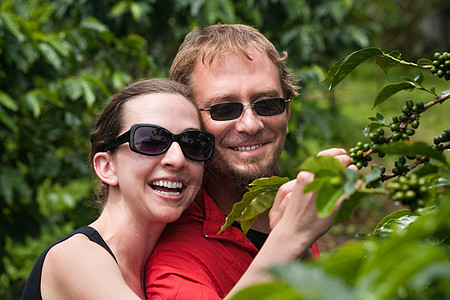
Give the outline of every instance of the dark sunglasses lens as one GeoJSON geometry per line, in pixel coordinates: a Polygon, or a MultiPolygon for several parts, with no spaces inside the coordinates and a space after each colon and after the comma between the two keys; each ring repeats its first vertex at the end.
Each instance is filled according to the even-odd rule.
{"type": "Polygon", "coordinates": [[[254,107],[255,111],[258,115],[265,116],[273,116],[278,115],[284,112],[286,104],[285,105],[285,100],[281,98],[272,98],[270,99],[265,99],[257,101],[254,103],[254,107]]]}
{"type": "Polygon", "coordinates": [[[139,151],[146,154],[151,155],[158,155],[162,153],[166,150],[169,145],[171,141],[171,137],[166,131],[161,128],[150,127],[148,126],[143,126],[136,129],[134,133],[134,147],[139,151]]]}
{"type": "Polygon", "coordinates": [[[213,136],[201,131],[191,130],[193,131],[187,131],[181,134],[179,142],[185,156],[195,161],[204,161],[210,159],[214,149],[214,140],[213,136]]]}
{"type": "Polygon", "coordinates": [[[241,114],[243,109],[243,105],[240,103],[220,103],[211,106],[211,118],[215,120],[222,121],[230,120],[238,118],[241,114]]]}

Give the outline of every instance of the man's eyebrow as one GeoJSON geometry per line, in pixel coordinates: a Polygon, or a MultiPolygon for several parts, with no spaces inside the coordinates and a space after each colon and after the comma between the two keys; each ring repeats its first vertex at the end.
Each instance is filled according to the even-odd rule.
{"type": "MultiPolygon", "coordinates": [[[[238,102],[242,101],[241,97],[231,94],[222,94],[212,97],[205,101],[205,105],[209,106],[217,103],[226,102],[238,102]]],[[[265,90],[256,92],[257,93],[252,93],[249,98],[249,101],[253,101],[252,102],[264,97],[279,97],[280,95],[279,91],[275,89],[270,88],[265,90]]]]}
{"type": "Polygon", "coordinates": [[[217,95],[205,101],[204,105],[210,106],[214,104],[225,102],[238,102],[240,99],[241,98],[230,94],[220,94],[222,95],[217,95]]]}
{"type": "Polygon", "coordinates": [[[268,97],[280,97],[280,94],[278,90],[274,89],[266,89],[268,90],[261,91],[251,96],[252,100],[258,100],[259,98],[268,97]]]}

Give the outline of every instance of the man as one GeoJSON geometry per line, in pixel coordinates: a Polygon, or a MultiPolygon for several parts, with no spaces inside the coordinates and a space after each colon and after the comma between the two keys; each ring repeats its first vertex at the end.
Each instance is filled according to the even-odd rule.
{"type": "MultiPolygon", "coordinates": [[[[212,132],[216,139],[215,157],[207,167],[204,178],[204,189],[196,201],[177,222],[169,225],[147,263],[145,276],[147,297],[151,299],[221,299],[248,285],[267,280],[268,276],[265,270],[270,266],[291,261],[308,254],[308,250],[315,241],[331,227],[332,216],[322,219],[317,216],[314,193],[302,194],[303,188],[313,178],[312,174],[301,172],[297,179],[284,185],[278,193],[272,209],[258,218],[247,236],[243,235],[237,223],[218,236],[217,233],[236,202],[240,201],[249,184],[256,178],[280,175],[278,159],[283,149],[288,130],[289,100],[297,96],[297,87],[285,64],[286,53],[281,57],[276,49],[263,35],[253,28],[243,25],[215,25],[202,29],[197,29],[187,35],[171,67],[169,77],[191,86],[194,101],[200,109],[206,130],[212,132]]],[[[344,150],[330,149],[320,154],[335,156],[348,166],[350,161],[344,150]]]]}

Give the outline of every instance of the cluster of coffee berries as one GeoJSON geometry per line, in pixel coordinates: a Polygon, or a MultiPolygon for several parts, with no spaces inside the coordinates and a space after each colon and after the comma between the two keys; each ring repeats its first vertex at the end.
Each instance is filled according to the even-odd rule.
{"type": "Polygon", "coordinates": [[[420,207],[425,207],[425,200],[428,196],[428,190],[425,185],[426,181],[424,177],[419,177],[414,173],[409,176],[399,176],[396,181],[390,182],[387,185],[387,187],[390,191],[392,200],[400,202],[404,205],[408,205],[413,211],[420,207]]]}
{"type": "Polygon", "coordinates": [[[355,165],[359,169],[363,168],[368,166],[368,162],[372,160],[371,156],[368,155],[366,156],[363,154],[372,148],[371,147],[369,143],[366,143],[358,142],[355,147],[349,150],[349,154],[351,158],[351,163],[355,165]]]}
{"type": "Polygon", "coordinates": [[[439,147],[437,146],[442,143],[449,142],[450,140],[450,128],[448,128],[444,130],[444,132],[440,135],[435,137],[434,140],[435,147],[439,147]]]}
{"type": "Polygon", "coordinates": [[[424,111],[424,106],[423,102],[414,103],[411,99],[407,99],[405,104],[402,108],[402,113],[398,116],[393,116],[392,121],[390,128],[393,133],[392,137],[392,141],[407,140],[409,139],[409,136],[415,135],[415,130],[419,127],[420,123],[418,119],[419,114],[424,111]],[[404,125],[401,126],[402,123],[410,125],[411,129],[404,125]],[[409,123],[403,123],[409,120],[412,121],[409,123]]]}
{"type": "Polygon", "coordinates": [[[446,52],[442,53],[436,52],[434,55],[434,59],[432,63],[433,65],[431,72],[433,75],[437,75],[440,78],[444,77],[446,80],[450,80],[450,53],[446,52]]]}
{"type": "Polygon", "coordinates": [[[396,175],[399,175],[407,173],[408,171],[406,163],[406,158],[410,159],[411,160],[416,160],[416,155],[407,155],[406,157],[404,156],[399,157],[399,158],[396,162],[395,160],[394,166],[392,169],[392,173],[396,175]]]}

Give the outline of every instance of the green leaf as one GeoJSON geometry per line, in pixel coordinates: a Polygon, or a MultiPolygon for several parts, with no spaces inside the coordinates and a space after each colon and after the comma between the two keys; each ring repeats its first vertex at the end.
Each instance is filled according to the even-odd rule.
{"type": "Polygon", "coordinates": [[[340,278],[327,273],[324,269],[314,265],[309,265],[298,262],[294,262],[288,265],[282,265],[272,268],[271,271],[280,281],[287,284],[301,295],[303,299],[344,299],[349,300],[356,299],[353,290],[340,278]]]}
{"type": "Polygon", "coordinates": [[[218,9],[219,11],[217,0],[212,0],[208,1],[205,1],[204,4],[204,10],[206,19],[208,23],[214,23],[217,21],[218,13],[218,9]]]}
{"type": "Polygon", "coordinates": [[[399,210],[383,218],[373,231],[373,234],[383,237],[387,237],[394,229],[401,229],[405,228],[412,222],[416,221],[419,215],[418,214],[406,209],[402,210],[399,210]]]}
{"type": "Polygon", "coordinates": [[[74,101],[78,99],[82,96],[83,92],[81,85],[80,80],[76,78],[68,78],[64,83],[64,89],[67,95],[69,96],[70,100],[74,101]]]}
{"type": "Polygon", "coordinates": [[[13,119],[0,107],[0,122],[2,123],[8,128],[15,133],[19,132],[18,131],[18,128],[13,119]]]}
{"type": "Polygon", "coordinates": [[[330,181],[332,178],[336,178],[340,179],[340,177],[335,174],[332,174],[335,176],[331,176],[321,177],[315,176],[314,180],[305,186],[303,192],[306,193],[316,190],[320,190],[326,182],[330,181]]]}
{"type": "Polygon", "coordinates": [[[372,132],[373,132],[379,128],[384,126],[385,125],[378,122],[374,122],[372,123],[371,123],[364,128],[362,132],[365,136],[367,136],[372,132]]]}
{"type": "Polygon", "coordinates": [[[86,103],[89,108],[91,108],[95,101],[95,95],[91,85],[88,81],[84,80],[81,80],[81,83],[80,83],[84,98],[86,103]]]}
{"type": "Polygon", "coordinates": [[[399,83],[387,85],[381,90],[377,96],[371,109],[373,109],[378,105],[382,103],[388,99],[391,96],[400,91],[405,90],[411,90],[415,88],[415,84],[412,83],[408,81],[404,81],[399,83]]]}
{"type": "Polygon", "coordinates": [[[422,58],[420,59],[419,59],[417,63],[418,67],[421,67],[422,68],[426,66],[432,66],[432,61],[430,59],[422,58]]]}
{"type": "Polygon", "coordinates": [[[127,11],[128,7],[128,2],[126,1],[120,1],[115,4],[114,5],[110,12],[110,16],[114,18],[116,18],[122,15],[127,11]]]}
{"type": "Polygon", "coordinates": [[[375,57],[376,62],[379,67],[386,73],[391,69],[399,65],[399,62],[395,61],[388,56],[391,56],[397,59],[401,59],[401,55],[399,51],[398,50],[394,50],[387,55],[375,57]]]}
{"type": "Polygon", "coordinates": [[[98,32],[99,33],[104,33],[109,31],[107,26],[106,26],[94,17],[89,17],[82,22],[81,27],[82,28],[98,32]]]}
{"type": "Polygon", "coordinates": [[[55,50],[49,44],[45,43],[40,43],[38,46],[41,53],[46,61],[51,65],[57,70],[60,71],[62,67],[62,62],[59,56],[55,50]]]}
{"type": "Polygon", "coordinates": [[[250,203],[244,210],[241,215],[236,220],[241,221],[241,225],[242,231],[246,234],[255,221],[259,215],[272,207],[277,191],[278,190],[264,190],[259,193],[250,203]]]}
{"type": "Polygon", "coordinates": [[[2,197],[7,205],[10,206],[13,204],[13,186],[10,178],[12,174],[11,175],[11,171],[15,171],[16,170],[8,170],[7,168],[3,168],[1,169],[0,170],[0,192],[2,196],[2,197]]]}
{"type": "MultiPolygon", "coordinates": [[[[417,238],[417,228],[411,227],[419,221],[416,221],[400,232],[403,234],[385,240],[377,245],[369,242],[366,258],[360,269],[356,286],[359,299],[397,299],[400,291],[409,292],[405,289],[411,284],[408,282],[428,266],[436,263],[448,266],[448,254],[444,248],[435,246],[417,238]]],[[[433,282],[428,282],[427,287],[436,286],[433,282]]],[[[415,299],[428,299],[428,297],[424,298],[419,297],[415,299]]]]}
{"type": "Polygon", "coordinates": [[[308,158],[300,165],[299,169],[302,170],[311,172],[315,174],[322,170],[330,170],[334,171],[338,173],[346,173],[346,169],[341,162],[333,157],[329,156],[313,156],[308,158]]]}
{"type": "Polygon", "coordinates": [[[368,118],[369,120],[377,122],[381,124],[386,125],[386,120],[383,115],[379,114],[381,113],[376,113],[376,116],[374,117],[370,117],[368,118]]]}
{"type": "Polygon", "coordinates": [[[356,191],[356,192],[350,195],[348,199],[345,200],[339,208],[334,218],[333,222],[336,223],[349,219],[352,214],[354,210],[361,201],[363,197],[367,196],[367,194],[356,191]]]}
{"type": "Polygon", "coordinates": [[[379,179],[381,177],[382,173],[382,171],[380,167],[376,165],[372,166],[371,172],[367,174],[365,174],[363,178],[365,182],[369,183],[379,179]]]}
{"type": "Polygon", "coordinates": [[[351,195],[356,192],[356,187],[358,176],[357,172],[354,171],[350,169],[346,168],[346,174],[344,184],[344,191],[346,195],[351,195]]]}
{"type": "Polygon", "coordinates": [[[336,186],[332,184],[329,181],[324,183],[322,187],[317,191],[316,207],[318,211],[318,215],[321,217],[325,217],[331,214],[334,209],[339,198],[345,195],[344,188],[336,186]]]}
{"type": "Polygon", "coordinates": [[[57,106],[58,107],[63,107],[64,105],[57,93],[53,92],[48,89],[40,88],[39,88],[35,90],[37,95],[41,96],[43,98],[49,102],[57,106]]]}
{"type": "Polygon", "coordinates": [[[31,110],[34,117],[36,118],[40,116],[41,112],[39,100],[37,95],[35,91],[31,91],[25,94],[25,100],[31,110]]]}
{"type": "Polygon", "coordinates": [[[418,69],[416,76],[414,77],[414,81],[418,83],[420,85],[421,85],[424,79],[423,73],[419,70],[418,69]]]}
{"type": "Polygon", "coordinates": [[[250,299],[269,300],[299,300],[304,299],[290,287],[284,283],[274,282],[268,282],[268,283],[252,285],[241,290],[232,296],[231,300],[246,300],[250,299]]]}
{"type": "Polygon", "coordinates": [[[0,11],[0,17],[3,21],[3,22],[10,33],[16,37],[18,41],[22,42],[25,40],[25,36],[21,33],[19,24],[13,19],[13,17],[9,12],[5,11],[0,11]]]}
{"type": "Polygon", "coordinates": [[[331,85],[332,81],[333,78],[339,69],[339,68],[342,63],[343,59],[342,59],[333,64],[333,65],[327,73],[325,79],[321,82],[324,82],[328,84],[329,85],[331,85]]]}
{"type": "Polygon", "coordinates": [[[60,54],[65,57],[68,57],[70,54],[71,47],[69,43],[54,36],[50,36],[47,40],[48,44],[49,44],[60,54]]]}
{"type": "Polygon", "coordinates": [[[18,110],[18,106],[15,102],[13,98],[12,98],[6,93],[2,91],[0,91],[0,104],[9,109],[13,111],[17,111],[18,110]]]}
{"type": "Polygon", "coordinates": [[[446,159],[442,152],[434,149],[430,146],[423,142],[402,141],[404,142],[399,142],[382,145],[380,146],[380,150],[385,153],[388,154],[409,155],[407,154],[416,155],[420,155],[435,159],[447,165],[446,159]]]}
{"type": "Polygon", "coordinates": [[[414,290],[418,293],[423,293],[423,291],[427,290],[431,281],[436,283],[441,282],[445,282],[443,279],[447,280],[447,292],[450,292],[448,286],[448,282],[450,282],[450,268],[448,264],[443,264],[440,262],[434,262],[427,265],[423,268],[410,279],[408,283],[410,289],[414,290]]]}
{"type": "Polygon", "coordinates": [[[245,227],[247,231],[251,226],[258,215],[271,207],[273,203],[276,193],[281,185],[289,181],[289,178],[275,176],[268,178],[263,178],[257,179],[251,183],[249,191],[244,194],[243,199],[239,202],[234,204],[231,213],[226,217],[226,221],[217,234],[221,233],[235,221],[239,219],[245,221],[240,225],[245,233],[244,228],[245,227]]]}
{"type": "Polygon", "coordinates": [[[384,55],[384,52],[378,48],[369,47],[371,48],[365,48],[354,52],[344,58],[339,65],[337,69],[335,74],[329,78],[331,82],[329,88],[330,90],[335,86],[341,82],[345,77],[359,65],[366,60],[373,57],[384,55]]]}

